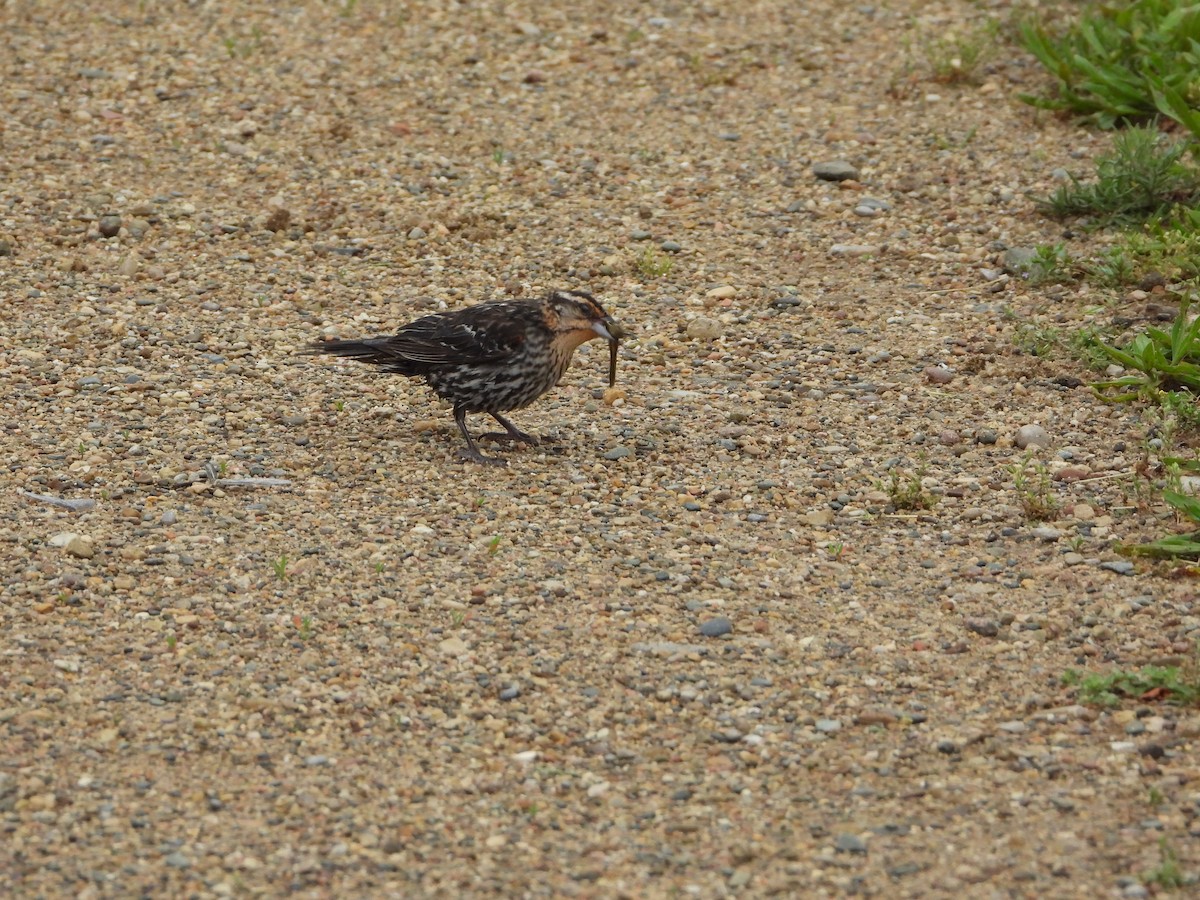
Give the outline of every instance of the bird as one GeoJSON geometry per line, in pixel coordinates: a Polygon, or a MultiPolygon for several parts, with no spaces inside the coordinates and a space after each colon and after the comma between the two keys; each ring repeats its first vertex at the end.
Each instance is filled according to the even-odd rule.
{"type": "Polygon", "coordinates": [[[537,445],[541,439],[518,429],[503,413],[525,408],[557,385],[570,365],[575,348],[600,336],[610,343],[610,386],[614,383],[617,347],[626,332],[589,292],[578,290],[552,290],[544,298],[498,300],[424,316],[402,327],[396,335],[354,340],[315,341],[306,351],[308,355],[330,354],[377,365],[385,372],[423,378],[434,393],[452,404],[454,420],[466,443],[465,457],[478,463],[503,466],[507,460],[482,455],[465,422],[468,414],[487,413],[505,429],[505,433],[488,433],[481,437],[537,445]]]}

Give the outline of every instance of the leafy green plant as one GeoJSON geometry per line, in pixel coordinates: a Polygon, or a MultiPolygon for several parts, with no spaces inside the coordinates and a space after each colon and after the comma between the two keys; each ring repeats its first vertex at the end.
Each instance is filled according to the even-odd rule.
{"type": "Polygon", "coordinates": [[[1126,402],[1138,399],[1157,399],[1160,392],[1170,392],[1185,389],[1194,393],[1200,392],[1200,318],[1189,319],[1189,304],[1184,302],[1169,331],[1151,327],[1138,335],[1123,349],[1102,342],[1098,345],[1109,359],[1134,373],[1096,383],[1092,386],[1102,398],[1110,402],[1126,402]]]}
{"type": "MultiPolygon", "coordinates": [[[[1189,533],[1170,535],[1145,543],[1121,548],[1130,555],[1167,559],[1200,559],[1200,529],[1189,533]]],[[[1200,499],[1174,490],[1164,490],[1163,499],[1182,516],[1194,523],[1200,524],[1200,499]]]]}
{"type": "Polygon", "coordinates": [[[673,267],[674,261],[670,256],[656,252],[651,246],[647,245],[635,259],[635,268],[643,278],[657,278],[669,274],[673,267]]]}
{"type": "Polygon", "coordinates": [[[1186,676],[1181,668],[1148,666],[1136,671],[1120,670],[1106,674],[1085,674],[1069,669],[1061,678],[1063,685],[1078,686],[1080,700],[1085,703],[1107,707],[1119,706],[1123,699],[1163,699],[1175,704],[1188,706],[1200,703],[1200,681],[1186,676]]]}
{"type": "Polygon", "coordinates": [[[1051,245],[1040,245],[1034,249],[1033,255],[1021,268],[1021,275],[1032,284],[1063,284],[1076,281],[1078,276],[1074,260],[1062,242],[1051,245]]]}
{"type": "Polygon", "coordinates": [[[491,556],[495,556],[499,551],[502,538],[500,535],[496,535],[487,543],[488,553],[491,556]]]}
{"type": "Polygon", "coordinates": [[[1181,888],[1187,883],[1187,879],[1180,865],[1177,852],[1167,842],[1165,838],[1159,838],[1160,862],[1156,868],[1143,874],[1142,879],[1146,884],[1154,884],[1166,890],[1175,890],[1181,888]]]}
{"type": "Polygon", "coordinates": [[[1027,518],[1037,521],[1049,520],[1055,516],[1059,509],[1059,503],[1053,494],[1051,477],[1045,465],[1041,463],[1031,466],[1034,453],[1028,452],[1020,462],[1012,466],[1014,485],[1023,512],[1027,518]]]}
{"type": "Polygon", "coordinates": [[[1081,215],[1093,215],[1102,222],[1133,221],[1167,213],[1178,203],[1187,203],[1200,193],[1200,182],[1195,169],[1182,161],[1191,146],[1186,142],[1168,140],[1154,127],[1134,127],[1115,135],[1111,152],[1100,156],[1095,161],[1096,181],[1083,182],[1073,176],[1040,205],[1044,211],[1058,218],[1081,215]]]}
{"type": "Polygon", "coordinates": [[[1048,326],[1028,324],[1019,327],[1013,339],[1015,345],[1026,354],[1039,357],[1047,357],[1061,342],[1061,337],[1058,329],[1048,326]]]}
{"type": "Polygon", "coordinates": [[[919,46],[926,65],[934,81],[946,84],[974,83],[978,81],[979,70],[995,52],[999,30],[999,23],[993,20],[969,31],[961,33],[952,33],[945,36],[920,40],[919,46]]]}
{"type": "Polygon", "coordinates": [[[1105,128],[1145,121],[1160,113],[1188,124],[1189,116],[1200,96],[1200,4],[1185,5],[1178,0],[1139,0],[1126,4],[1106,4],[1092,7],[1083,17],[1056,35],[1039,22],[1028,22],[1020,28],[1020,40],[1057,81],[1051,96],[1022,95],[1022,99],[1033,105],[1089,117],[1105,128]]]}
{"type": "Polygon", "coordinates": [[[271,566],[276,578],[282,581],[287,578],[287,566],[290,558],[285,554],[281,554],[279,557],[271,562],[271,566]]]}
{"type": "Polygon", "coordinates": [[[905,478],[894,468],[889,474],[889,482],[885,489],[892,505],[897,510],[920,510],[932,508],[935,499],[923,488],[922,479],[928,470],[923,464],[905,478]]]}

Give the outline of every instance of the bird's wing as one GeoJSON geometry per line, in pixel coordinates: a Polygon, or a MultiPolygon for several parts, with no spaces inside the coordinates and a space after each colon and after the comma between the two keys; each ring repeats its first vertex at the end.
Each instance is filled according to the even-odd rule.
{"type": "Polygon", "coordinates": [[[429,365],[459,365],[500,361],[513,355],[525,341],[527,311],[521,306],[504,302],[474,307],[458,311],[427,316],[410,323],[385,342],[386,351],[411,362],[429,365]]]}

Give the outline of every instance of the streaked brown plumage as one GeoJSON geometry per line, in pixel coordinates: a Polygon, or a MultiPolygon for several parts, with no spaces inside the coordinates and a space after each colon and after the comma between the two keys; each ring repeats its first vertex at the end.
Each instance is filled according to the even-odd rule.
{"type": "Polygon", "coordinates": [[[362,340],[334,340],[312,344],[309,353],[344,356],[380,366],[386,372],[423,377],[435,393],[452,403],[454,418],[467,443],[466,456],[478,462],[504,465],[506,461],[482,455],[465,423],[469,413],[488,413],[505,428],[505,433],[484,436],[536,444],[539,439],[521,431],[500,413],[524,408],[555,386],[568,368],[575,348],[587,341],[601,336],[615,346],[625,332],[587,292],[558,290],[539,300],[528,299],[497,301],[422,317],[403,327],[396,335],[362,340]]]}

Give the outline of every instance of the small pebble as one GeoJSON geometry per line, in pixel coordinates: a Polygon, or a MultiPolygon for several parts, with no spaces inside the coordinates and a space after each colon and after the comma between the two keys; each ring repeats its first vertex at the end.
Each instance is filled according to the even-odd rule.
{"type": "Polygon", "coordinates": [[[953,380],[954,374],[947,368],[940,366],[928,366],[922,372],[929,383],[940,384],[947,384],[953,380]]]}
{"type": "Polygon", "coordinates": [[[1023,425],[1018,429],[1014,438],[1014,442],[1018,449],[1024,450],[1030,447],[1043,448],[1049,447],[1051,442],[1050,435],[1040,426],[1035,424],[1023,425]]]}
{"type": "Polygon", "coordinates": [[[862,854],[866,854],[868,850],[866,843],[858,835],[849,833],[843,833],[836,836],[835,841],[835,848],[839,853],[862,854]]]}
{"type": "Polygon", "coordinates": [[[688,323],[687,334],[690,338],[707,341],[714,340],[722,336],[723,326],[721,322],[712,318],[700,316],[688,323]]]}
{"type": "Polygon", "coordinates": [[[994,637],[998,635],[999,631],[999,625],[995,620],[984,618],[967,618],[964,623],[965,626],[968,630],[985,637],[994,637]]]}
{"type": "Polygon", "coordinates": [[[849,162],[842,160],[827,161],[815,163],[812,168],[813,173],[819,180],[838,182],[848,180],[856,180],[860,177],[857,168],[849,162]]]}
{"type": "Polygon", "coordinates": [[[116,215],[106,215],[101,217],[98,223],[98,229],[101,235],[107,238],[115,237],[119,232],[122,224],[121,218],[116,215]]]}
{"type": "Polygon", "coordinates": [[[707,637],[719,637],[731,633],[733,630],[732,622],[727,618],[723,617],[717,617],[701,623],[698,630],[701,635],[707,637]]]}

